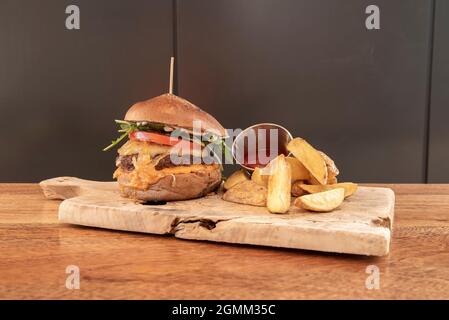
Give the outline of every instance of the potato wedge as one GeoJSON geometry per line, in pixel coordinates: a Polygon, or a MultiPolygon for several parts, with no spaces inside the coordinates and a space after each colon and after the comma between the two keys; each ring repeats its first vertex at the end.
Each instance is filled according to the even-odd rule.
{"type": "Polygon", "coordinates": [[[306,179],[307,183],[307,184],[314,185],[321,185],[321,183],[316,179],[312,176],[311,175],[307,181],[306,179]]]}
{"type": "Polygon", "coordinates": [[[315,178],[318,182],[318,183],[323,185],[327,183],[327,178],[328,176],[326,163],[322,155],[307,142],[301,138],[295,138],[287,144],[287,149],[300,161],[309,172],[311,176],[315,178]]]}
{"type": "Polygon", "coordinates": [[[336,176],[329,175],[328,178],[328,185],[337,184],[338,182],[338,180],[336,176]]]}
{"type": "Polygon", "coordinates": [[[260,168],[257,167],[252,174],[251,179],[253,181],[259,185],[267,187],[268,185],[268,181],[269,175],[265,174],[264,173],[264,169],[260,168]]]}
{"type": "Polygon", "coordinates": [[[227,178],[224,184],[224,189],[228,190],[235,186],[236,185],[242,182],[250,180],[248,176],[243,169],[239,169],[241,170],[236,171],[230,176],[227,178]]]}
{"type": "Polygon", "coordinates": [[[223,200],[231,202],[249,205],[265,207],[267,204],[267,187],[261,186],[250,180],[248,180],[239,183],[224,193],[223,200]]]}
{"type": "Polygon", "coordinates": [[[303,185],[305,181],[299,180],[297,180],[292,184],[291,191],[292,196],[297,197],[301,196],[307,193],[306,192],[306,191],[300,187],[303,185]]]}
{"type": "Polygon", "coordinates": [[[267,206],[268,210],[273,213],[285,213],[289,210],[291,201],[291,170],[290,166],[286,160],[284,155],[281,155],[272,161],[271,166],[271,175],[269,176],[268,183],[267,206]]]}
{"type": "MultiPolygon", "coordinates": [[[[339,175],[339,170],[335,164],[335,162],[327,155],[324,152],[320,151],[319,152],[323,158],[326,164],[328,174],[328,178],[332,176],[335,177],[339,175]]],[[[329,182],[328,183],[329,185],[329,182]]]]}
{"type": "Polygon", "coordinates": [[[291,179],[292,183],[298,180],[307,180],[310,176],[309,172],[299,160],[293,157],[286,157],[285,159],[288,163],[290,165],[291,171],[291,179]]]}
{"type": "Polygon", "coordinates": [[[346,182],[348,183],[340,183],[328,185],[310,185],[302,184],[298,186],[298,187],[307,192],[312,194],[321,192],[331,190],[338,188],[343,188],[345,192],[344,193],[345,198],[349,197],[350,196],[355,193],[358,187],[358,185],[354,183],[346,182]]]}
{"type": "Polygon", "coordinates": [[[338,188],[331,190],[313,194],[305,195],[297,198],[294,203],[295,206],[303,208],[307,210],[318,212],[328,212],[333,210],[340,206],[343,203],[345,190],[342,188],[338,188]]]}

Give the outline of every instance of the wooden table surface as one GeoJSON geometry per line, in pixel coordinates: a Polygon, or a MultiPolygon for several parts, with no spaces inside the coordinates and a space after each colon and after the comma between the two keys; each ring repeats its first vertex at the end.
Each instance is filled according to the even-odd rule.
{"type": "Polygon", "coordinates": [[[395,299],[412,298],[416,299],[435,298],[449,299],[449,185],[384,185],[396,191],[396,208],[391,252],[388,257],[378,258],[248,246],[221,244],[180,240],[168,237],[103,230],[59,224],[57,219],[58,201],[45,200],[37,184],[0,184],[0,299],[239,299],[395,299]],[[80,290],[70,290],[66,288],[66,269],[70,264],[80,268],[80,290]],[[372,264],[380,269],[380,289],[366,289],[367,268],[372,264]]]}

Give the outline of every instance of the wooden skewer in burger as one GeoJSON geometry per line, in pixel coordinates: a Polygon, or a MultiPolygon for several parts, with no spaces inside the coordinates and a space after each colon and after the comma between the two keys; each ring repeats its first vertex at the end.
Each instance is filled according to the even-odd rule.
{"type": "Polygon", "coordinates": [[[220,146],[224,146],[223,139],[226,131],[215,118],[188,101],[173,94],[173,75],[174,57],[170,65],[170,88],[169,93],[144,101],[133,104],[126,114],[124,120],[115,120],[120,126],[121,136],[103,151],[109,150],[126,138],[130,139],[118,149],[117,168],[113,176],[118,182],[122,196],[142,201],[167,201],[191,199],[201,197],[216,189],[221,184],[221,163],[204,158],[204,149],[210,143],[220,142],[220,146]],[[194,132],[194,121],[201,124],[199,135],[194,132]],[[172,136],[178,131],[183,133],[183,140],[172,136]],[[174,162],[172,156],[175,151],[178,161],[174,162]]]}

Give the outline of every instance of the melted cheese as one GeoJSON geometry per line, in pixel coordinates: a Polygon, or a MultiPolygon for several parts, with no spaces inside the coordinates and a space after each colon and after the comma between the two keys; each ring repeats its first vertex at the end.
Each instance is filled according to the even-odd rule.
{"type": "Polygon", "coordinates": [[[170,152],[171,146],[167,146],[150,143],[146,142],[142,142],[129,140],[129,141],[125,143],[122,147],[118,149],[118,153],[123,156],[126,156],[134,154],[146,154],[152,157],[156,155],[170,152]]]}

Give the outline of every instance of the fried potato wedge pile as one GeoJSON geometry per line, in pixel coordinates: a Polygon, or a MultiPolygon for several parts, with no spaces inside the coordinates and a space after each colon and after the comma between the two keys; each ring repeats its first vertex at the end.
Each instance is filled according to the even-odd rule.
{"type": "Polygon", "coordinates": [[[337,209],[343,204],[345,199],[356,193],[358,185],[351,182],[339,183],[337,177],[340,173],[334,161],[325,153],[316,149],[303,138],[295,138],[288,143],[287,148],[290,153],[289,156],[280,155],[274,159],[265,168],[256,168],[250,175],[242,169],[235,172],[229,177],[224,185],[225,192],[223,196],[223,200],[255,206],[266,206],[269,212],[279,214],[288,213],[292,202],[292,197],[296,197],[293,202],[294,206],[313,212],[327,212],[337,209]]]}

